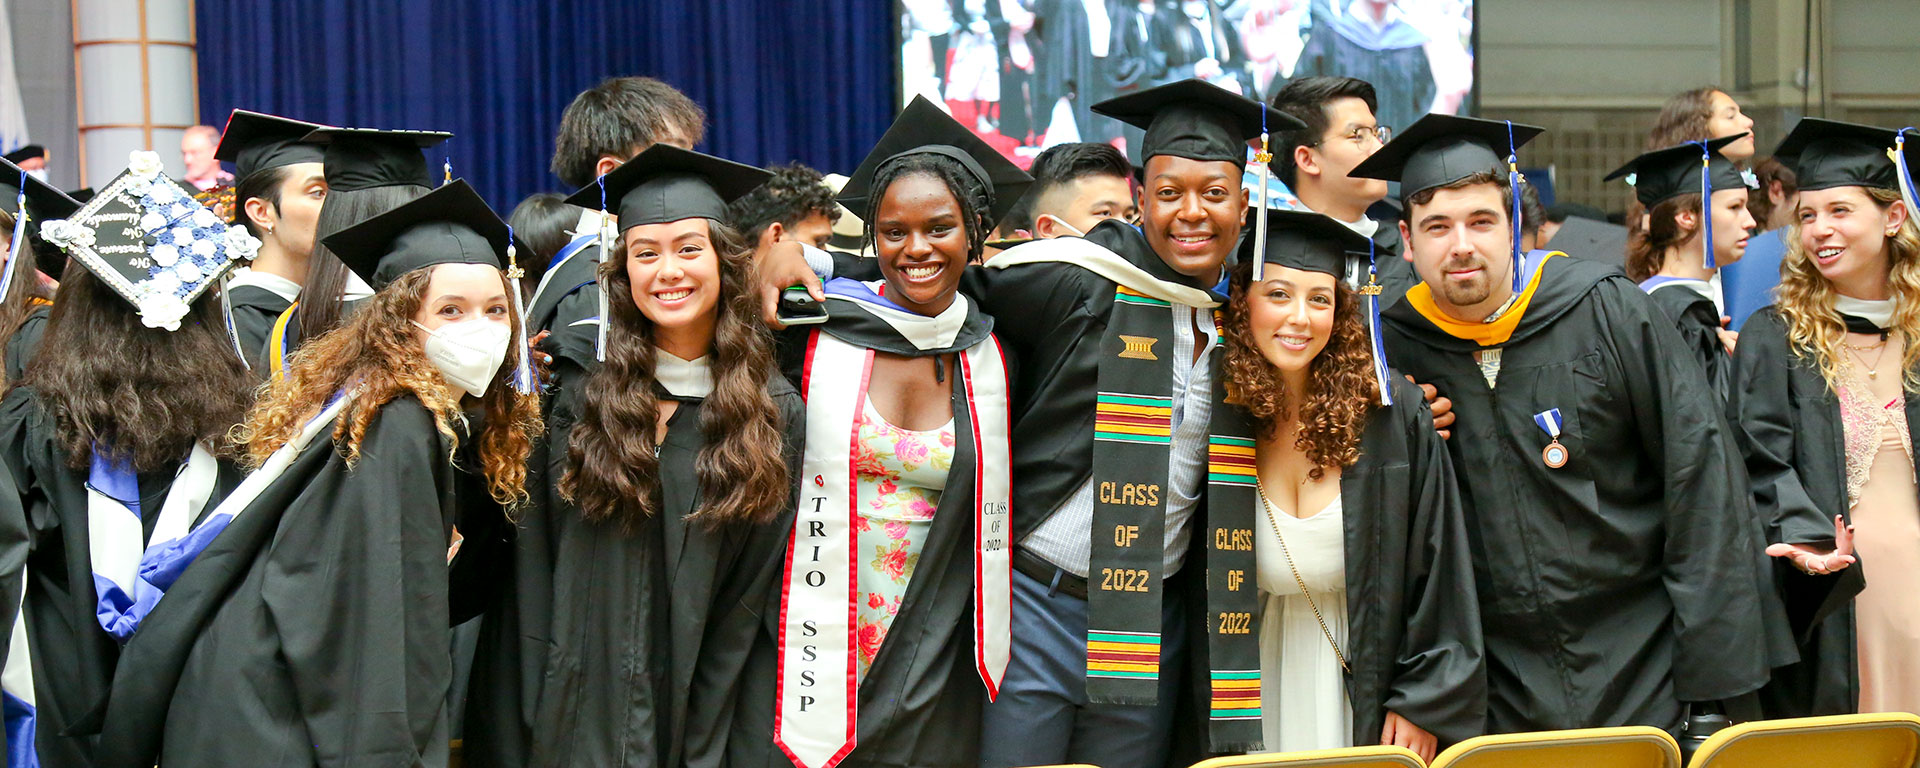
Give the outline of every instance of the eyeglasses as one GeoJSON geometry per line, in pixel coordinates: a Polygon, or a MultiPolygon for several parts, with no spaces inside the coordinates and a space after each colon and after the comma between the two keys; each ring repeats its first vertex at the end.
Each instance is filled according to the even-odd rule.
{"type": "MultiPolygon", "coordinates": [[[[1357,127],[1341,137],[1356,144],[1365,144],[1368,138],[1373,138],[1382,144],[1389,142],[1392,136],[1392,129],[1384,124],[1373,127],[1357,127]]],[[[1315,142],[1312,146],[1320,146],[1325,140],[1315,142]]]]}

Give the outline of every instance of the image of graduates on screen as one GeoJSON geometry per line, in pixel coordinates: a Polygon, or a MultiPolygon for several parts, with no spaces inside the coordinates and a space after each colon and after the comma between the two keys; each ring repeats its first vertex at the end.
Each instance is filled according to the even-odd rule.
{"type": "Polygon", "coordinates": [[[1138,163],[1139,131],[1092,113],[1089,106],[1109,98],[1189,78],[1200,78],[1262,102],[1290,78],[1338,74],[1367,80],[1379,89],[1379,123],[1400,130],[1427,112],[1462,113],[1470,107],[1474,76],[1472,41],[1473,0],[899,0],[902,104],[919,95],[946,106],[949,112],[1024,168],[1039,151],[1062,142],[1111,141],[1138,163]]]}

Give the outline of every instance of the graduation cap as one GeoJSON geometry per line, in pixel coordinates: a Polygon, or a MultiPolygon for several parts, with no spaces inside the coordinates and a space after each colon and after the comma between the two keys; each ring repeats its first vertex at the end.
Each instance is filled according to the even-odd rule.
{"type": "Polygon", "coordinates": [[[622,231],[636,226],[702,218],[726,221],[727,205],[767,182],[774,175],[766,170],[666,144],[656,144],[576,192],[565,201],[570,204],[616,215],[622,231]]]}
{"type": "Polygon", "coordinates": [[[422,150],[444,143],[452,137],[452,133],[435,131],[346,128],[321,128],[304,135],[303,141],[324,146],[325,173],[330,191],[347,191],[404,185],[432,187],[429,164],[422,150]]]}
{"type": "Polygon", "coordinates": [[[1004,218],[1032,183],[1032,178],[995,149],[924,97],[917,97],[897,117],[850,177],[839,194],[838,202],[854,211],[866,211],[876,190],[872,188],[880,170],[895,160],[917,154],[935,154],[954,160],[970,175],[987,189],[991,204],[986,216],[990,224],[1004,218]]]}
{"type": "MultiPolygon", "coordinates": [[[[870,249],[863,245],[864,232],[864,221],[845,206],[836,201],[834,205],[840,215],[834,219],[831,235],[825,250],[858,255],[872,256],[870,249]],[[863,247],[866,251],[863,255],[863,247]]],[[[848,181],[848,177],[838,174],[826,174],[821,182],[837,197],[848,181]]]]}
{"type": "MultiPolygon", "coordinates": [[[[1267,264],[1330,275],[1337,281],[1344,279],[1349,254],[1368,254],[1368,283],[1360,289],[1366,303],[1376,381],[1382,404],[1392,405],[1391,389],[1379,327],[1378,296],[1381,290],[1376,278],[1374,261],[1375,247],[1372,240],[1331,217],[1310,211],[1274,208],[1267,211],[1270,229],[1263,249],[1258,250],[1252,237],[1242,241],[1239,258],[1257,266],[1267,264]]],[[[1256,269],[1254,281],[1262,280],[1261,270],[1256,269]]]]}
{"type": "Polygon", "coordinates": [[[1719,153],[1724,147],[1751,134],[1744,132],[1706,141],[1695,141],[1651,151],[1638,156],[1612,172],[1602,180],[1609,181],[1625,177],[1634,188],[1636,199],[1649,209],[1662,202],[1689,193],[1698,193],[1701,198],[1704,267],[1708,269],[1717,269],[1712,241],[1713,231],[1710,220],[1712,193],[1717,189],[1745,188],[1749,186],[1748,175],[1719,153]]]}
{"type": "Polygon", "coordinates": [[[17,165],[30,159],[48,157],[48,151],[44,146],[36,144],[28,144],[2,156],[8,163],[17,165]]]}
{"type": "Polygon", "coordinates": [[[1441,187],[1481,173],[1495,172],[1505,164],[1512,201],[1513,289],[1519,291],[1524,284],[1520,246],[1522,220],[1521,189],[1516,150],[1546,131],[1542,127],[1431,112],[1418,120],[1350,171],[1349,176],[1399,182],[1403,202],[1424,191],[1441,187]]]}
{"type": "MultiPolygon", "coordinates": [[[[68,218],[81,207],[82,203],[26,172],[10,161],[0,160],[0,209],[13,216],[15,222],[11,235],[11,246],[5,264],[0,267],[0,296],[5,296],[10,285],[12,270],[6,267],[25,250],[29,248],[31,236],[37,232],[39,221],[68,218]],[[27,212],[23,218],[20,213],[23,201],[27,212]]],[[[57,276],[64,267],[65,256],[56,249],[38,248],[33,250],[36,257],[36,269],[57,276]]]]}
{"type": "Polygon", "coordinates": [[[1799,190],[1803,191],[1852,186],[1898,189],[1897,167],[1889,156],[1889,148],[1895,143],[1897,131],[1890,129],[1816,118],[1802,118],[1774,151],[1774,156],[1795,172],[1799,190]]]}
{"type": "MultiPolygon", "coordinates": [[[[621,230],[637,226],[700,218],[725,222],[729,204],[767,182],[774,175],[769,171],[665,144],[655,144],[572,195],[565,202],[607,214],[610,201],[616,208],[621,230]]],[[[598,325],[595,348],[596,360],[604,360],[611,301],[604,281],[599,281],[598,302],[598,325]]],[[[614,223],[605,214],[601,217],[600,244],[603,254],[611,251],[615,235],[614,223]]]]}
{"type": "Polygon", "coordinates": [[[1305,128],[1304,123],[1292,116],[1199,79],[1188,79],[1100,102],[1090,108],[1095,112],[1145,130],[1141,152],[1143,159],[1163,154],[1201,161],[1227,161],[1244,168],[1248,143],[1271,131],[1291,131],[1305,128]]]}
{"type": "Polygon", "coordinates": [[[441,264],[484,264],[505,268],[511,229],[464,179],[437,188],[400,206],[325,238],[323,243],[355,273],[378,291],[408,272],[441,264]]]}
{"type": "Polygon", "coordinates": [[[261,243],[241,227],[231,227],[165,175],[158,154],[147,151],[132,151],[128,168],[111,180],[95,197],[66,218],[42,221],[42,238],[59,247],[134,307],[147,327],[177,330],[192,302],[241,262],[254,257],[261,243]]]}
{"type": "Polygon", "coordinates": [[[236,108],[231,114],[214,155],[217,160],[232,162],[236,169],[236,178],[243,179],[259,171],[291,164],[323,161],[321,148],[305,141],[304,136],[323,125],[236,108]]]}

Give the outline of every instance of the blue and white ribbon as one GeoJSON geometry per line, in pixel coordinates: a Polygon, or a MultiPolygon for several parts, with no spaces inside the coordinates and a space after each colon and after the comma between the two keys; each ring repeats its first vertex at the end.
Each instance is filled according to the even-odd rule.
{"type": "Polygon", "coordinates": [[[1524,212],[1521,186],[1523,179],[1517,167],[1517,147],[1514,140],[1512,123],[1509,119],[1506,123],[1509,141],[1509,153],[1507,157],[1509,168],[1509,181],[1511,200],[1511,226],[1513,287],[1516,293],[1524,288],[1522,240],[1524,212]]]}
{"type": "Polygon", "coordinates": [[[31,574],[23,571],[22,588],[22,602],[16,604],[16,619],[12,627],[4,671],[0,671],[0,712],[3,716],[7,746],[5,758],[7,768],[38,768],[39,762],[35,742],[37,711],[31,660],[23,603],[26,582],[32,578],[31,574]]]}
{"type": "Polygon", "coordinates": [[[1533,415],[1533,419],[1539,427],[1549,434],[1550,438],[1556,441],[1561,434],[1563,423],[1559,409],[1554,408],[1533,415]]]}
{"type": "Polygon", "coordinates": [[[1369,238],[1368,284],[1363,290],[1369,319],[1369,326],[1374,375],[1379,392],[1381,404],[1387,406],[1393,405],[1387,363],[1384,357],[1384,344],[1380,325],[1381,321],[1378,304],[1381,289],[1377,281],[1376,245],[1369,238]]]}
{"type": "Polygon", "coordinates": [[[180,471],[161,509],[152,536],[153,546],[145,546],[137,475],[128,463],[94,454],[86,486],[88,503],[88,531],[91,566],[97,595],[97,619],[104,630],[124,645],[192,557],[207,544],[199,532],[188,530],[212,494],[218,473],[217,461],[203,444],[196,444],[180,471]]]}
{"type": "Polygon", "coordinates": [[[1697,141],[1692,143],[1699,145],[1702,150],[1701,183],[1701,221],[1700,225],[1703,235],[1704,268],[1711,270],[1717,268],[1713,239],[1714,228],[1712,218],[1714,208],[1712,200],[1713,191],[1711,161],[1713,153],[1706,141],[1697,141]]]}
{"type": "Polygon", "coordinates": [[[1897,182],[1904,199],[1908,205],[1910,217],[1920,212],[1920,193],[1916,193],[1916,188],[1905,152],[1907,134],[1916,132],[1915,127],[1905,127],[1896,133],[1892,159],[1896,169],[1897,182]]]}

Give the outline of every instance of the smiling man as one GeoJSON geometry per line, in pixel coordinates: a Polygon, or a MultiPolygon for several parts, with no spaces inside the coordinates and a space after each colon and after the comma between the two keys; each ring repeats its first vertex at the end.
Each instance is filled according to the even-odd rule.
{"type": "Polygon", "coordinates": [[[1778,604],[1761,588],[1763,543],[1751,514],[1741,459],[1713,392],[1668,318],[1629,279],[1604,265],[1537,250],[1522,263],[1514,246],[1508,156],[1542,129],[1486,120],[1429,114],[1352,171],[1355,176],[1400,181],[1405,209],[1400,228],[1408,259],[1423,282],[1383,314],[1384,340],[1395,365],[1451,397],[1459,418],[1450,444],[1469,516],[1489,667],[1489,731],[1508,732],[1625,725],[1678,728],[1688,703],[1722,701],[1753,692],[1767,680],[1778,604]]]}

